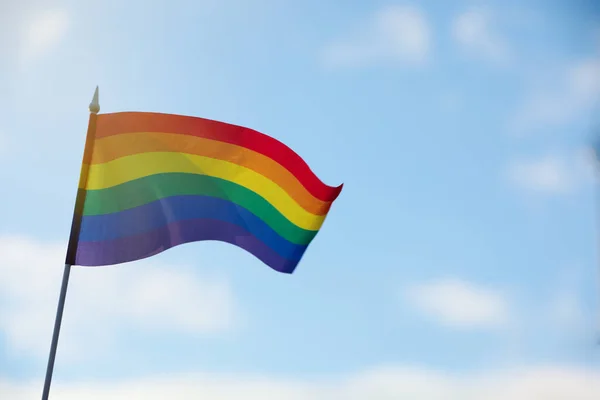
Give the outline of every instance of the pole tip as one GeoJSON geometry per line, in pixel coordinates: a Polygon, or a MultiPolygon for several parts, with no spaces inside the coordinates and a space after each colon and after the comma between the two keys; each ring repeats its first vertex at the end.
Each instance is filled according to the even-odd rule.
{"type": "Polygon", "coordinates": [[[96,114],[100,111],[99,98],[99,89],[97,85],[94,93],[93,98],[89,106],[89,110],[91,113],[96,114]]]}

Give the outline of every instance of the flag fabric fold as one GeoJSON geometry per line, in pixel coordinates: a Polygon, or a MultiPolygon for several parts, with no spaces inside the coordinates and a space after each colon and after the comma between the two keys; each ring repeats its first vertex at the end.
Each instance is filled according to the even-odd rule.
{"type": "Polygon", "coordinates": [[[79,187],[81,204],[76,207],[77,233],[72,231],[68,264],[87,266],[112,265],[146,258],[178,245],[195,241],[214,240],[230,243],[247,251],[275,270],[286,273],[293,272],[308,246],[321,227],[333,202],[341,192],[342,186],[332,187],[325,184],[314,174],[304,160],[287,146],[273,138],[251,129],[216,121],[193,117],[156,113],[125,112],[97,115],[90,148],[91,156],[84,160],[83,169],[85,177],[79,187]]]}

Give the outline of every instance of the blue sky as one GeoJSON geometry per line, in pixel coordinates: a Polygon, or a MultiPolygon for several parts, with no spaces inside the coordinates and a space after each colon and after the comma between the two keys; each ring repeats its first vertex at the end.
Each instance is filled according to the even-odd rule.
{"type": "Polygon", "coordinates": [[[294,275],[277,274],[243,251],[221,243],[196,243],[175,248],[148,260],[115,267],[73,270],[59,346],[52,399],[101,398],[178,398],[375,399],[544,399],[588,399],[600,397],[600,348],[595,344],[600,324],[596,220],[593,167],[587,145],[594,129],[600,126],[600,7],[591,0],[515,1],[329,1],[239,0],[91,2],[26,0],[0,4],[0,367],[0,393],[17,400],[39,396],[45,368],[92,92],[99,84],[101,112],[136,110],[194,115],[247,126],[276,137],[298,152],[326,184],[346,186],[294,275]]]}

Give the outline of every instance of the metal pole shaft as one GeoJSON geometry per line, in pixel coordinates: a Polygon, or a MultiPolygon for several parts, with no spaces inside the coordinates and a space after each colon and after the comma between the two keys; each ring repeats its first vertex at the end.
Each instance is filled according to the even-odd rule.
{"type": "MultiPolygon", "coordinates": [[[[594,209],[596,213],[595,217],[597,226],[597,244],[596,256],[599,263],[600,263],[600,255],[598,251],[600,248],[600,236],[598,236],[600,233],[600,189],[597,187],[600,183],[600,159],[595,151],[594,177],[595,175],[594,190],[595,197],[594,202],[594,209]]],[[[596,321],[598,332],[597,343],[600,344],[600,314],[598,314],[598,320],[596,321]]],[[[600,264],[597,269],[598,277],[597,281],[599,284],[596,288],[600,289],[600,264]]],[[[599,293],[598,302],[598,313],[600,313],[600,295],[599,293]]]]}
{"type": "Polygon", "coordinates": [[[77,194],[75,204],[68,246],[62,281],[51,344],[42,396],[42,400],[48,400],[55,360],[64,307],[71,268],[72,265],[76,265],[76,253],[78,245],[81,223],[81,219],[82,211],[84,206],[88,175],[88,170],[87,165],[91,164],[96,127],[97,115],[100,110],[99,99],[99,89],[96,87],[92,100],[89,106],[90,116],[84,150],[77,194]]]}
{"type": "Polygon", "coordinates": [[[69,264],[65,264],[64,269],[60,293],[56,315],[55,320],[54,327],[46,373],[42,397],[42,400],[48,400],[49,392],[51,383],[57,348],[63,313],[71,267],[69,264]]]}

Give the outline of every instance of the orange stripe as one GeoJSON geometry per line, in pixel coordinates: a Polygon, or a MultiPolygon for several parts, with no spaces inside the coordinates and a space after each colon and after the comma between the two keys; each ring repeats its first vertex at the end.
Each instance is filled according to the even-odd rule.
{"type": "Polygon", "coordinates": [[[310,213],[317,215],[325,215],[330,207],[331,203],[316,198],[298,181],[292,173],[275,161],[259,153],[243,147],[219,141],[186,135],[155,132],[136,132],[104,137],[96,140],[91,164],[100,164],[131,155],[152,152],[175,152],[187,154],[191,154],[228,161],[248,168],[266,177],[282,188],[303,208],[310,213]]]}

